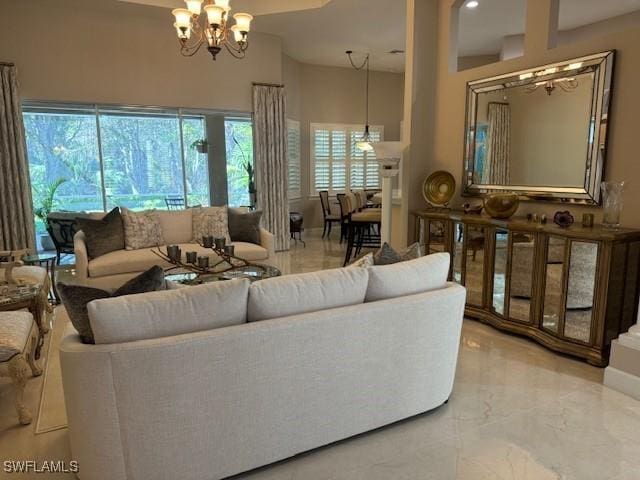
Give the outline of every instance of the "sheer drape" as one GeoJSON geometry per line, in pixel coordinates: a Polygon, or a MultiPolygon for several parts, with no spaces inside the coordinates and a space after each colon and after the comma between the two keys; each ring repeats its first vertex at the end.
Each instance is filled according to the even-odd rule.
{"type": "Polygon", "coordinates": [[[13,250],[35,247],[34,220],[30,189],[30,181],[23,122],[18,87],[16,67],[10,64],[0,64],[0,250],[13,250]]]}
{"type": "Polygon", "coordinates": [[[263,211],[263,226],[275,235],[275,251],[289,250],[290,237],[289,226],[288,185],[287,139],[284,88],[275,86],[253,85],[255,164],[258,208],[263,211]]]}
{"type": "Polygon", "coordinates": [[[511,114],[509,104],[494,103],[490,103],[488,107],[488,124],[486,160],[482,177],[482,184],[499,185],[508,185],[510,180],[510,130],[511,114]]]}

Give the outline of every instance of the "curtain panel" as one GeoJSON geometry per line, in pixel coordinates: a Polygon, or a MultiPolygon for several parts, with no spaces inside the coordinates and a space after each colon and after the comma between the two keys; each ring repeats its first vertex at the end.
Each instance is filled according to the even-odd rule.
{"type": "Polygon", "coordinates": [[[510,182],[510,132],[511,116],[510,105],[501,103],[489,103],[488,110],[488,122],[487,145],[486,160],[482,177],[482,183],[492,185],[508,185],[510,182]]]}
{"type": "Polygon", "coordinates": [[[34,249],[35,245],[35,239],[33,209],[31,197],[29,169],[26,152],[26,146],[19,92],[16,67],[11,64],[0,63],[0,250],[34,249]]]}
{"type": "Polygon", "coordinates": [[[286,126],[285,97],[284,87],[255,84],[253,90],[255,164],[257,195],[257,207],[263,211],[263,226],[275,236],[274,242],[276,251],[288,250],[290,239],[288,193],[287,130],[286,126]]]}

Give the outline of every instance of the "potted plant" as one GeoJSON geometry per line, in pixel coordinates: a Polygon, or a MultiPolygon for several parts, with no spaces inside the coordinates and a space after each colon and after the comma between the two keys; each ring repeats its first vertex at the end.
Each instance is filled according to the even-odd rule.
{"type": "Polygon", "coordinates": [[[253,165],[247,161],[243,164],[248,176],[248,189],[250,200],[250,204],[251,208],[255,208],[256,202],[257,201],[256,194],[256,190],[254,176],[254,172],[253,165]]]}
{"type": "MultiPolygon", "coordinates": [[[[47,225],[47,216],[53,211],[55,204],[55,196],[57,191],[61,185],[67,182],[67,179],[62,177],[44,185],[43,189],[39,192],[39,200],[40,206],[34,210],[34,214],[42,221],[46,229],[47,225]]],[[[45,233],[40,236],[40,241],[41,245],[44,250],[54,250],[55,246],[49,234],[45,233]]]]}
{"type": "Polygon", "coordinates": [[[208,143],[206,139],[201,139],[194,141],[191,145],[192,149],[193,148],[199,153],[203,154],[208,153],[208,143]]]}

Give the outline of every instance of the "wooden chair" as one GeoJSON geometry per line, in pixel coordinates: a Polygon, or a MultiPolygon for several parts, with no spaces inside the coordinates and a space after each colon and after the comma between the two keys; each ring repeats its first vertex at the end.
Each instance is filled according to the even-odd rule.
{"type": "Polygon", "coordinates": [[[186,203],[184,197],[178,196],[169,196],[165,198],[165,202],[168,210],[181,210],[186,208],[186,203]]]}
{"type": "Polygon", "coordinates": [[[341,219],[340,215],[334,214],[331,212],[331,208],[329,200],[329,196],[328,191],[320,191],[319,193],[323,214],[324,222],[324,226],[322,238],[329,237],[331,232],[333,222],[334,223],[341,223],[341,219]]]}

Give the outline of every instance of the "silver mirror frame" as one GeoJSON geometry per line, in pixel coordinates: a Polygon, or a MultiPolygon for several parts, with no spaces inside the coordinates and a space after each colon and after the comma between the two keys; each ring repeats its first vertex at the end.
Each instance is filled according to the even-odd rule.
{"type": "Polygon", "coordinates": [[[615,50],[569,60],[469,82],[467,86],[467,97],[464,150],[463,155],[463,196],[482,196],[494,192],[512,192],[520,195],[522,199],[592,205],[599,205],[601,201],[600,191],[607,151],[608,135],[608,120],[612,94],[615,50]],[[594,83],[592,99],[591,116],[594,127],[592,142],[588,138],[588,156],[585,163],[585,173],[584,188],[539,186],[489,185],[474,184],[475,148],[475,135],[477,120],[477,112],[478,94],[513,87],[526,85],[536,80],[560,78],[575,75],[575,71],[567,71],[568,66],[582,63],[581,71],[592,71],[594,75],[594,83]],[[557,73],[541,76],[534,76],[539,73],[550,69],[557,69],[557,73]],[[526,80],[520,76],[535,75],[526,80]]]}

